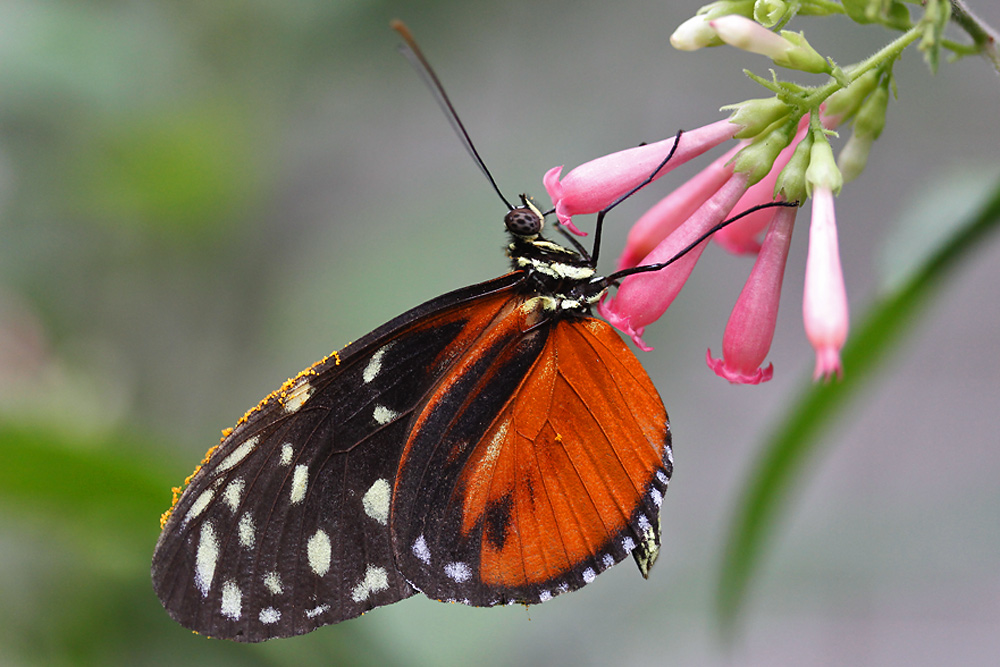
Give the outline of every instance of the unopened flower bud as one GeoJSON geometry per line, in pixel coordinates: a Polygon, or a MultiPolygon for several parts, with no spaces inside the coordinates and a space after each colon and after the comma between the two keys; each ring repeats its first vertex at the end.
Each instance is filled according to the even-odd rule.
{"type": "Polygon", "coordinates": [[[795,135],[798,123],[785,123],[765,134],[760,136],[752,143],[741,150],[735,158],[735,171],[749,174],[749,184],[754,185],[770,172],[777,156],[791,141],[795,135]]]}
{"type": "Polygon", "coordinates": [[[854,131],[842,148],[836,161],[845,182],[850,182],[859,176],[863,171],[867,163],[873,141],[870,136],[863,136],[854,131]]]}
{"type": "Polygon", "coordinates": [[[798,143],[788,163],[778,176],[775,186],[775,196],[780,197],[788,201],[796,201],[803,202],[806,198],[806,171],[809,164],[811,149],[813,141],[812,132],[807,132],[803,139],[798,143]]]}
{"type": "Polygon", "coordinates": [[[787,31],[776,34],[754,21],[741,16],[730,15],[711,20],[709,24],[722,40],[734,47],[769,57],[778,65],[803,71],[818,73],[830,71],[830,64],[812,48],[801,34],[787,31]]]}
{"type": "Polygon", "coordinates": [[[821,189],[829,190],[835,194],[839,194],[843,183],[843,178],[834,158],[831,145],[822,131],[812,131],[813,143],[811,147],[809,165],[805,173],[807,193],[812,196],[814,190],[821,189]]]}
{"type": "Polygon", "coordinates": [[[880,76],[878,72],[872,70],[861,76],[848,86],[829,96],[824,105],[825,116],[838,118],[842,121],[854,115],[868,96],[878,84],[880,76]]]}
{"type": "Polygon", "coordinates": [[[722,110],[734,109],[728,121],[742,127],[733,137],[738,139],[751,138],[755,137],[776,122],[786,117],[791,111],[790,107],[776,97],[755,99],[723,107],[722,110]]]}
{"type": "Polygon", "coordinates": [[[831,65],[825,58],[813,49],[802,33],[797,33],[789,31],[781,31],[781,36],[794,46],[787,50],[784,57],[774,59],[775,64],[797,70],[815,73],[826,73],[831,71],[831,65]]]}
{"type": "Polygon", "coordinates": [[[754,7],[753,18],[758,22],[765,27],[770,28],[776,25],[788,14],[789,10],[788,3],[783,0],[759,0],[754,7]]]}
{"type": "Polygon", "coordinates": [[[694,51],[704,47],[719,46],[724,43],[709,25],[707,17],[699,14],[681,23],[670,36],[670,43],[676,49],[683,51],[694,51]]]}

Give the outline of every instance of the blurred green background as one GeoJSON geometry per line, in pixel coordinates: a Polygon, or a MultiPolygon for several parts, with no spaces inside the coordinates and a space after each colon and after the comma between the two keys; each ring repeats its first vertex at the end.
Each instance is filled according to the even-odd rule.
{"type": "MultiPolygon", "coordinates": [[[[711,248],[670,313],[646,333],[656,351],[642,355],[674,422],[676,472],[663,509],[664,548],[648,582],[626,563],[581,591],[533,608],[474,609],[414,598],[304,637],[249,647],[196,637],[167,618],[151,590],[148,563],[170,493],[229,425],[289,375],[424,299],[504,272],[502,207],[468,158],[418,77],[397,51],[389,19],[406,19],[434,64],[480,149],[509,197],[523,190],[542,196],[541,173],[716,120],[719,106],[764,94],[740,73],[744,66],[766,76],[768,62],[727,48],[687,55],[671,50],[667,36],[699,3],[465,0],[461,2],[5,0],[0,6],[0,467],[0,661],[3,665],[442,664],[925,665],[994,663],[1000,652],[1000,440],[997,434],[1000,244],[983,247],[947,286],[879,378],[830,431],[756,584],[740,638],[728,648],[717,641],[712,602],[723,540],[741,483],[768,428],[801,389],[813,363],[799,313],[807,215],[800,216],[772,358],[776,379],[758,388],[731,387],[707,371],[703,350],[719,350],[724,324],[751,263],[711,248]]],[[[838,199],[842,254],[853,312],[860,313],[929,230],[960,215],[979,182],[1000,175],[997,77],[982,60],[947,65],[933,78],[913,50],[897,68],[899,92],[865,175],[838,199]]],[[[792,26],[842,64],[858,61],[887,40],[881,29],[805,19],[792,26]]],[[[627,202],[609,221],[604,269],[620,249],[629,224],[656,193],[627,202]]],[[[688,165],[657,190],[661,195],[699,167],[688,165]]],[[[997,26],[1000,8],[981,0],[978,7],[997,26]]]]}

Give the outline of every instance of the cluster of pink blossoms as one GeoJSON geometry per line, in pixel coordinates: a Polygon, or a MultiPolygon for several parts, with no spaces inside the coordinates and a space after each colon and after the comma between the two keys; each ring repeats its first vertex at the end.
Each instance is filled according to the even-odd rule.
{"type": "MultiPolygon", "coordinates": [[[[648,210],[633,226],[617,268],[622,269],[668,261],[732,214],[785,198],[783,193],[799,191],[779,181],[779,174],[791,162],[799,168],[786,170],[781,179],[803,178],[813,203],[803,308],[806,333],[816,352],[815,378],[841,375],[840,352],[848,332],[848,308],[839,256],[833,200],[842,182],[826,138],[814,139],[824,129],[807,116],[798,122],[770,132],[779,135],[756,145],[770,146],[771,153],[759,161],[751,151],[742,159],[736,154],[752,142],[744,140],[648,210]]],[[[756,254],[756,262],[732,312],[724,334],[721,360],[707,354],[708,365],[720,376],[734,383],[755,384],[771,379],[774,367],[761,368],[773,339],[782,281],[797,209],[791,206],[760,209],[715,233],[713,238],[730,253],[756,254]]],[[[571,216],[600,212],[648,178],[679,141],[675,154],[655,177],[731,139],[746,129],[738,111],[728,120],[719,121],[671,139],[610,154],[577,167],[561,178],[562,166],[548,171],[543,181],[561,223],[578,234],[571,216]]],[[[686,282],[708,239],[662,270],[630,275],[623,279],[615,295],[600,304],[600,313],[644,350],[651,349],[641,340],[645,327],[664,313],[686,282]]],[[[838,118],[824,117],[821,123],[829,128],[838,124],[838,118]]]]}
{"type": "MultiPolygon", "coordinates": [[[[814,50],[800,33],[770,31],[755,20],[763,4],[718,0],[678,27],[669,40],[674,47],[687,51],[724,44],[768,57],[779,67],[829,76],[830,83],[811,89],[788,83],[753,77],[776,96],[734,104],[729,118],[667,140],[614,153],[586,163],[562,176],[562,166],[548,171],[543,180],[560,222],[577,234],[571,216],[604,211],[655,175],[654,181],[674,167],[732,139],[739,143],[650,209],[632,227],[618,270],[669,263],[659,270],[632,273],[623,278],[615,294],[599,304],[600,313],[644,350],[650,349],[641,339],[646,326],[664,313],[680,291],[711,237],[730,253],[756,255],[755,264],[732,311],[723,338],[721,360],[705,354],[710,369],[732,383],[757,384],[773,377],[773,365],[762,366],[772,344],[782,284],[797,208],[787,204],[811,201],[811,216],[804,286],[803,315],[806,334],[816,352],[815,379],[843,375],[840,354],[848,333],[848,308],[839,254],[834,200],[844,181],[857,177],[864,169],[870,149],[882,131],[892,83],[891,66],[899,50],[888,49],[858,65],[843,69],[814,50]],[[835,161],[828,134],[850,119],[853,132],[835,161]],[[740,218],[726,226],[721,225],[732,216],[740,218]],[[785,206],[758,207],[774,202],[785,206]]],[[[770,24],[781,23],[781,13],[764,13],[770,24]]],[[[830,12],[830,7],[812,7],[810,11],[830,12]]],[[[769,9],[795,11],[782,4],[769,9]]]]}

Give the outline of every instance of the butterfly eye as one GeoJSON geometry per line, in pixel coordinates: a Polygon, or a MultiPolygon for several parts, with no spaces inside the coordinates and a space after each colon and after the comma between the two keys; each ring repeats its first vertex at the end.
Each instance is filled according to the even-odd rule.
{"type": "Polygon", "coordinates": [[[526,237],[534,236],[540,233],[542,226],[542,219],[533,209],[527,206],[513,208],[505,216],[504,220],[507,230],[514,235],[526,237]]]}

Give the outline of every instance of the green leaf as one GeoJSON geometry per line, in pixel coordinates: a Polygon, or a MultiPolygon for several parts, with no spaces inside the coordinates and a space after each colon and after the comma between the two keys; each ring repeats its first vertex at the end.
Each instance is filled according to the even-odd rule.
{"type": "Polygon", "coordinates": [[[1000,183],[995,183],[978,208],[952,227],[951,235],[940,239],[933,251],[921,253],[919,264],[908,266],[902,278],[894,276],[893,288],[873,305],[842,351],[845,379],[840,382],[808,385],[768,440],[738,500],[734,520],[727,535],[716,602],[721,627],[725,638],[732,638],[751,583],[796,485],[802,483],[805,465],[815,456],[825,430],[890,357],[945,277],[982,244],[988,234],[1000,228],[1000,183]]]}
{"type": "Polygon", "coordinates": [[[24,514],[45,514],[70,526],[87,526],[88,530],[99,528],[114,530],[118,541],[125,539],[147,542],[159,531],[158,516],[170,506],[170,483],[157,470],[155,463],[134,454],[136,447],[116,439],[82,443],[50,429],[0,423],[0,502],[24,514]]]}

